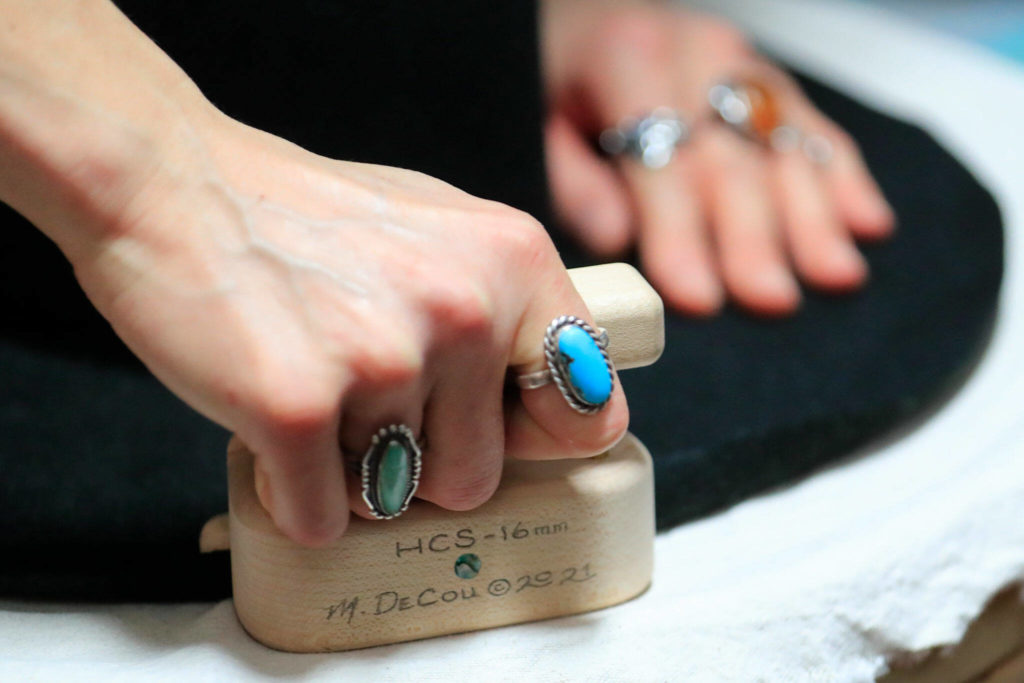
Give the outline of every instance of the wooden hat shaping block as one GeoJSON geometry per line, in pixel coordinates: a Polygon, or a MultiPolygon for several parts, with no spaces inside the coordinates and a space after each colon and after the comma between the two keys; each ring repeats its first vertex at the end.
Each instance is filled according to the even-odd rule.
{"type": "MultiPolygon", "coordinates": [[[[456,513],[416,499],[399,519],[376,522],[353,517],[344,536],[329,546],[312,550],[290,541],[275,526],[254,492],[253,455],[236,437],[228,448],[230,512],[207,523],[200,542],[206,551],[230,548],[235,609],[242,624],[255,639],[273,648],[297,652],[339,651],[437,636],[578,613],[617,604],[642,593],[651,581],[654,531],[653,470],[650,455],[636,438],[630,434],[604,455],[582,460],[506,461],[501,483],[491,500],[471,512],[456,513]]],[[[663,313],[660,298],[634,269],[621,263],[569,271],[599,326],[609,330],[609,353],[619,369],[650,364],[659,357],[663,347],[663,313]]]]}
{"type": "Polygon", "coordinates": [[[237,439],[229,450],[230,532],[234,602],[241,623],[252,636],[272,648],[298,652],[344,650],[480,629],[587,611],[619,603],[640,594],[650,583],[653,559],[654,515],[651,456],[631,434],[606,455],[591,459],[538,462],[508,461],[500,488],[489,502],[469,513],[454,513],[417,500],[400,518],[384,522],[353,518],[343,538],[330,546],[314,550],[299,546],[280,534],[253,491],[252,456],[237,439]]]}

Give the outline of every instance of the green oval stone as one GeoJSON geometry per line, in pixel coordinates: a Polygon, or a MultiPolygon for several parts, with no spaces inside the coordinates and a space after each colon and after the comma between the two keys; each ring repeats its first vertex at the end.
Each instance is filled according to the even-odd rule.
{"type": "Polygon", "coordinates": [[[388,515],[397,514],[405,503],[412,479],[411,457],[406,448],[400,442],[390,440],[379,463],[376,481],[377,499],[383,512],[388,515]]]}

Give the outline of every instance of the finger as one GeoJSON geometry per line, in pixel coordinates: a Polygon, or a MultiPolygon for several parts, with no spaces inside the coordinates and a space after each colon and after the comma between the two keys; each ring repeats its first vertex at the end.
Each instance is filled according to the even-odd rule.
{"type": "Polygon", "coordinates": [[[822,114],[791,79],[784,75],[780,74],[787,93],[793,103],[792,116],[794,123],[808,135],[814,135],[824,139],[832,151],[832,157],[821,170],[821,176],[841,222],[848,227],[855,237],[866,240],[877,240],[887,238],[895,228],[895,214],[870,172],[856,143],[848,134],[822,114]]]}
{"type": "Polygon", "coordinates": [[[862,285],[868,274],[867,264],[856,247],[850,234],[842,224],[836,209],[818,176],[817,169],[803,155],[796,152],[775,153],[775,190],[783,220],[789,250],[798,272],[809,284],[822,289],[841,291],[854,289],[862,285]]]}
{"type": "Polygon", "coordinates": [[[840,218],[857,238],[868,240],[884,239],[892,234],[896,223],[895,214],[869,171],[857,146],[848,135],[841,131],[829,131],[825,125],[820,124],[820,134],[828,140],[833,150],[833,158],[824,170],[823,177],[840,218]]]}
{"type": "MultiPolygon", "coordinates": [[[[703,225],[698,201],[694,193],[693,174],[683,148],[665,168],[649,169],[631,158],[621,158],[620,167],[634,200],[639,226],[638,240],[641,258],[652,283],[672,306],[695,315],[709,315],[718,310],[723,303],[724,291],[715,269],[712,254],[703,225]]],[[[594,63],[591,81],[597,112],[607,126],[617,125],[624,118],[671,104],[679,99],[671,68],[671,45],[636,46],[622,41],[613,43],[594,63]]]]}
{"type": "Polygon", "coordinates": [[[753,144],[722,128],[705,131],[695,150],[703,173],[705,203],[709,207],[721,271],[726,285],[737,302],[754,311],[767,315],[780,315],[792,312],[800,304],[800,291],[788,265],[780,238],[777,212],[770,193],[765,153],[753,144]]]}
{"type": "Polygon", "coordinates": [[[418,440],[423,440],[423,408],[426,392],[423,377],[414,368],[401,368],[388,373],[371,373],[353,386],[346,396],[347,407],[343,414],[339,431],[339,438],[344,454],[344,459],[349,471],[347,486],[349,508],[363,518],[376,519],[363,497],[361,470],[361,462],[371,448],[374,435],[391,425],[405,425],[418,440]]]}
{"type": "Polygon", "coordinates": [[[421,482],[417,496],[447,509],[459,511],[473,509],[489,499],[499,484],[505,445],[502,408],[506,358],[480,352],[486,346],[482,340],[467,340],[445,349],[446,362],[438,364],[435,384],[428,400],[424,420],[428,443],[421,482]]]}
{"type": "Polygon", "coordinates": [[[351,512],[361,518],[372,521],[379,521],[377,517],[371,512],[369,507],[363,497],[361,474],[355,467],[350,466],[347,473],[346,482],[347,495],[351,512]]]}
{"type": "Polygon", "coordinates": [[[573,124],[563,115],[556,112],[549,117],[546,127],[546,159],[555,208],[562,222],[589,249],[599,256],[611,256],[622,252],[628,247],[632,238],[629,200],[621,181],[610,166],[596,155],[573,124]]]}
{"type": "Polygon", "coordinates": [[[313,547],[321,546],[336,540],[347,527],[348,509],[341,452],[337,442],[336,417],[324,417],[315,409],[304,411],[296,407],[289,407],[286,412],[271,412],[259,428],[247,430],[241,435],[255,455],[254,472],[257,495],[279,529],[288,537],[301,544],[313,547]]]}
{"type": "Polygon", "coordinates": [[[654,171],[630,163],[624,174],[635,195],[641,227],[638,250],[641,261],[651,282],[671,306],[692,315],[705,316],[713,314],[721,308],[724,300],[724,291],[718,275],[698,199],[694,191],[692,164],[686,159],[678,157],[665,168],[654,171]]]}
{"type": "MultiPolygon", "coordinates": [[[[628,408],[620,385],[613,371],[608,376],[601,352],[589,356],[582,355],[573,361],[578,369],[594,371],[591,377],[610,380],[610,392],[602,408],[593,414],[582,414],[572,407],[553,382],[536,389],[520,391],[521,406],[510,407],[506,434],[507,454],[518,457],[568,458],[595,455],[614,445],[623,435],[628,424],[628,408]]],[[[551,321],[563,315],[577,316],[593,325],[593,320],[565,270],[546,234],[541,231],[535,238],[545,240],[546,245],[535,244],[527,248],[537,269],[527,278],[532,286],[526,308],[517,329],[509,358],[510,370],[516,374],[534,372],[547,367],[544,357],[544,335],[551,321]]]]}
{"type": "Polygon", "coordinates": [[[505,412],[506,440],[506,456],[527,460],[545,460],[589,457],[605,452],[621,440],[628,426],[628,410],[617,380],[612,399],[599,414],[590,416],[569,413],[571,409],[554,384],[536,390],[523,390],[521,402],[509,405],[505,412]],[[560,414],[564,418],[560,424],[557,420],[560,414]]]}

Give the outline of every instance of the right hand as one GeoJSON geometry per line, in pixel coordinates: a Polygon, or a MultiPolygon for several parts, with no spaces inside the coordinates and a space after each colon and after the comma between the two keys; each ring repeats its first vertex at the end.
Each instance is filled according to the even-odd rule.
{"type": "Polygon", "coordinates": [[[258,493],[279,527],[296,541],[313,546],[333,540],[344,530],[349,509],[368,517],[356,476],[345,476],[341,449],[361,457],[376,429],[396,421],[429,438],[418,496],[452,510],[468,510],[486,501],[498,485],[504,453],[520,458],[585,457],[606,449],[623,435],[629,416],[619,384],[610,403],[596,416],[581,416],[570,409],[554,386],[522,393],[522,400],[502,406],[507,368],[530,371],[541,368],[541,343],[546,325],[561,313],[590,318],[544,229],[529,216],[499,204],[478,199],[433,178],[406,170],[330,160],[213,114],[212,124],[194,139],[194,152],[161,169],[117,204],[105,241],[74,265],[85,291],[126,343],[171,390],[209,418],[236,432],[256,455],[258,493]]]}
{"type": "Polygon", "coordinates": [[[467,510],[487,501],[498,484],[504,455],[526,458],[593,456],[614,444],[624,434],[629,414],[618,383],[605,409],[590,417],[573,412],[553,385],[504,401],[505,374],[542,369],[542,339],[549,321],[563,313],[590,319],[546,232],[527,215],[412,171],[329,160],[227,118],[209,103],[184,73],[107,1],[16,0],[0,22],[0,196],[50,236],[68,256],[87,295],[126,343],[164,384],[197,410],[238,435],[255,454],[257,492],[279,528],[298,543],[327,544],[345,531],[349,509],[368,516],[354,477],[345,478],[342,451],[361,458],[374,431],[397,422],[428,438],[418,496],[448,509],[467,510]]]}

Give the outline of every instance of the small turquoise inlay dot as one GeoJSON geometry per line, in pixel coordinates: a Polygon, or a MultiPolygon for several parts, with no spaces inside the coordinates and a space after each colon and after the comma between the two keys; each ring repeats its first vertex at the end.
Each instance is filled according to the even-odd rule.
{"type": "Polygon", "coordinates": [[[454,569],[455,573],[459,578],[468,579],[474,578],[478,574],[482,564],[480,559],[476,554],[470,553],[459,556],[455,562],[454,569]]]}
{"type": "Polygon", "coordinates": [[[568,371],[568,378],[577,396],[591,405],[600,405],[609,400],[612,390],[612,376],[602,350],[592,336],[578,325],[568,325],[560,330],[558,337],[558,349],[562,362],[568,371]]]}

